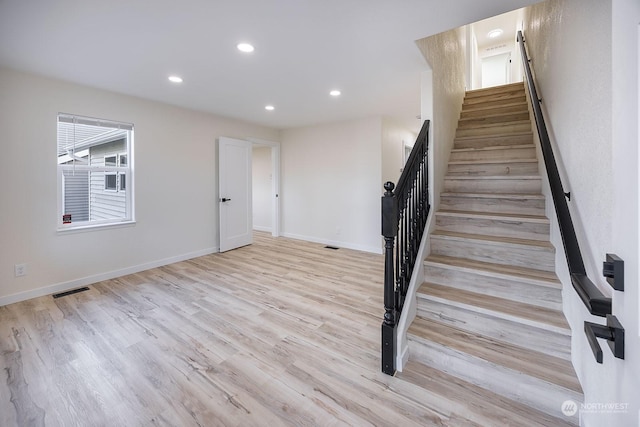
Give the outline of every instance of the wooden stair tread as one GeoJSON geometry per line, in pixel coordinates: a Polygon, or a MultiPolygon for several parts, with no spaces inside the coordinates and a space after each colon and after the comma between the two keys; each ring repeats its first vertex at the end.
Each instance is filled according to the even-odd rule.
{"type": "MultiPolygon", "coordinates": [[[[469,415],[461,414],[467,418],[473,418],[477,425],[544,427],[576,427],[564,420],[545,413],[520,402],[512,400],[459,378],[417,361],[410,360],[403,371],[396,374],[397,378],[412,384],[429,393],[443,396],[445,403],[450,401],[461,402],[465,408],[465,412],[472,412],[477,413],[484,418],[479,420],[469,415]]],[[[454,408],[448,409],[457,412],[454,408]]]]}
{"type": "Polygon", "coordinates": [[[436,215],[457,217],[468,217],[488,219],[499,220],[506,220],[543,223],[547,224],[551,221],[545,216],[525,214],[497,213],[471,211],[451,210],[445,209],[441,209],[435,213],[436,215]]]}
{"type": "Polygon", "coordinates": [[[524,91],[524,82],[517,82],[513,83],[485,88],[474,89],[466,91],[465,96],[482,96],[486,94],[498,93],[516,90],[520,90],[524,91]]]}
{"type": "Polygon", "coordinates": [[[498,106],[491,105],[489,106],[484,105],[481,103],[472,104],[475,108],[461,111],[462,113],[469,112],[480,112],[486,110],[514,107],[522,107],[523,110],[528,110],[528,104],[525,99],[524,101],[519,100],[515,101],[508,100],[498,106]]]}
{"type": "Polygon", "coordinates": [[[555,273],[530,268],[499,264],[462,258],[434,254],[430,254],[425,260],[425,264],[430,265],[443,265],[455,268],[479,272],[489,275],[519,279],[536,282],[536,284],[562,290],[562,286],[555,273]]]}
{"type": "Polygon", "coordinates": [[[489,193],[480,193],[458,192],[442,192],[440,197],[450,197],[473,198],[493,198],[506,199],[523,200],[534,199],[545,200],[545,196],[541,194],[512,193],[497,193],[493,194],[489,193]]]}
{"type": "Polygon", "coordinates": [[[514,91],[510,91],[498,93],[489,94],[485,94],[480,96],[472,97],[465,97],[463,103],[463,111],[469,108],[473,108],[474,105],[499,105],[507,101],[511,101],[518,98],[521,102],[526,100],[526,93],[516,90],[514,91]]]}
{"type": "Polygon", "coordinates": [[[493,164],[501,164],[524,163],[538,163],[537,159],[531,158],[532,159],[525,158],[523,159],[479,159],[469,160],[449,161],[448,165],[470,165],[493,164]]]}
{"type": "Polygon", "coordinates": [[[540,175],[453,175],[447,174],[445,177],[446,180],[473,180],[477,181],[482,180],[539,180],[541,179],[540,175]]]}
{"type": "Polygon", "coordinates": [[[553,246],[550,242],[546,241],[508,237],[501,237],[497,236],[473,234],[440,230],[436,230],[430,235],[433,237],[440,237],[458,240],[480,240],[487,243],[506,245],[516,245],[534,247],[549,250],[554,250],[553,246]]]}
{"type": "Polygon", "coordinates": [[[418,338],[436,343],[471,355],[503,367],[522,373],[575,392],[582,393],[582,389],[577,379],[571,362],[560,358],[510,344],[496,339],[473,333],[438,322],[417,317],[409,328],[408,333],[418,338]]]}
{"type": "MultiPolygon", "coordinates": [[[[528,115],[529,113],[527,109],[524,109],[520,111],[512,111],[489,114],[483,115],[479,117],[462,117],[459,119],[458,126],[467,122],[491,119],[505,117],[503,116],[508,116],[526,114],[528,115]]],[[[504,123],[510,123],[514,121],[524,121],[524,119],[518,119],[516,120],[509,120],[504,123]]],[[[490,123],[496,125],[500,123],[490,123]]]]}
{"type": "MultiPolygon", "coordinates": [[[[494,134],[489,137],[491,138],[507,138],[517,136],[533,136],[532,131],[513,131],[515,132],[510,132],[503,134],[494,134]]],[[[460,136],[455,138],[455,140],[467,141],[468,140],[486,139],[489,136],[480,136],[474,135],[472,136],[460,136]]]]}
{"type": "Polygon", "coordinates": [[[477,307],[486,310],[503,314],[515,318],[521,318],[551,327],[561,333],[564,329],[567,335],[570,335],[570,328],[563,313],[559,311],[488,295],[481,294],[474,292],[431,283],[423,283],[416,294],[424,296],[434,297],[464,305],[470,307],[477,307]]]}
{"type": "MultiPolygon", "coordinates": [[[[512,126],[517,125],[529,125],[531,124],[530,120],[514,120],[502,123],[495,123],[479,124],[472,126],[463,128],[465,130],[485,129],[488,128],[499,128],[512,126]]],[[[462,128],[457,128],[460,129],[462,128]]]]}
{"type": "Polygon", "coordinates": [[[509,145],[503,146],[499,145],[493,146],[480,147],[460,148],[456,148],[452,149],[452,153],[457,152],[466,152],[489,151],[496,151],[518,149],[522,149],[522,148],[526,149],[535,148],[534,144],[533,143],[529,144],[509,145]]]}

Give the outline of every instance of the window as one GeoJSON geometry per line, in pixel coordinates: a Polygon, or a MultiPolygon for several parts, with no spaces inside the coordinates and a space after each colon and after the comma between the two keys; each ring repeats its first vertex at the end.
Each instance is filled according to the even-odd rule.
{"type": "Polygon", "coordinates": [[[114,173],[105,173],[105,185],[104,189],[108,191],[115,191],[118,189],[117,184],[117,175],[114,173]]]}
{"type": "Polygon", "coordinates": [[[62,230],[116,224],[134,221],[132,188],[133,170],[131,162],[133,150],[133,125],[129,124],[64,114],[58,114],[57,148],[57,162],[59,195],[58,210],[58,228],[62,230]]]}

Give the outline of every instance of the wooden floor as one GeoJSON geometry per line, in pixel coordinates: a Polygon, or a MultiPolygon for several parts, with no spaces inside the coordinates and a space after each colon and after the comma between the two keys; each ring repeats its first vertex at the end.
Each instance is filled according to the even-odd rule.
{"type": "Polygon", "coordinates": [[[437,371],[415,371],[393,378],[380,373],[379,353],[382,311],[382,256],[343,249],[333,250],[314,244],[256,233],[255,244],[226,253],[210,255],[91,285],[89,291],[57,299],[48,296],[0,307],[0,426],[241,426],[320,425],[467,426],[544,425],[544,417],[532,410],[437,371]]]}

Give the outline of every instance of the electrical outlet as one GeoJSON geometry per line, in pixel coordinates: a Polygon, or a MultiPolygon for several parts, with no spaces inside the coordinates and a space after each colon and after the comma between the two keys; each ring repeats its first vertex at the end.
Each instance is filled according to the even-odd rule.
{"type": "Polygon", "coordinates": [[[27,274],[27,264],[25,263],[21,263],[23,264],[16,264],[14,265],[15,277],[19,277],[24,276],[27,274]]]}

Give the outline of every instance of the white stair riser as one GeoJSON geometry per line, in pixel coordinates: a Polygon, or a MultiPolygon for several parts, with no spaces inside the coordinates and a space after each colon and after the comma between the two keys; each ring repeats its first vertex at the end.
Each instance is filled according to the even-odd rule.
{"type": "Polygon", "coordinates": [[[429,265],[425,265],[425,281],[457,289],[465,290],[538,306],[561,311],[562,305],[561,289],[529,282],[524,279],[516,277],[497,277],[488,272],[480,274],[467,270],[460,270],[452,266],[429,265]]]}
{"type": "Polygon", "coordinates": [[[457,328],[469,332],[479,334],[516,345],[521,347],[550,355],[567,360],[571,359],[570,353],[571,343],[570,336],[562,334],[556,332],[507,319],[500,318],[492,312],[479,312],[436,301],[426,300],[418,293],[417,315],[425,319],[431,319],[457,328]]]}
{"type": "Polygon", "coordinates": [[[441,238],[443,236],[431,235],[431,249],[433,254],[455,257],[466,258],[479,261],[529,268],[551,272],[555,272],[555,255],[552,249],[535,246],[497,244],[497,242],[486,242],[481,240],[441,238]]]}
{"type": "Polygon", "coordinates": [[[498,176],[502,175],[506,176],[523,175],[534,175],[538,173],[538,162],[510,162],[508,163],[484,163],[462,164],[449,164],[448,171],[448,175],[481,176],[498,176]]]}
{"type": "Polygon", "coordinates": [[[458,179],[454,176],[450,177],[448,175],[445,179],[445,184],[444,188],[445,192],[483,193],[497,193],[508,194],[512,193],[533,194],[541,194],[541,179],[519,179],[515,178],[509,179],[458,179]]]}
{"type": "Polygon", "coordinates": [[[457,137],[491,135],[499,135],[507,133],[526,132],[531,131],[531,124],[528,122],[524,123],[520,122],[516,122],[509,124],[499,124],[491,126],[472,128],[457,128],[455,136],[457,137]]]}
{"type": "Polygon", "coordinates": [[[529,120],[529,111],[524,111],[522,112],[514,112],[497,115],[486,117],[478,117],[461,119],[458,124],[458,129],[464,129],[471,128],[475,126],[494,125],[502,124],[506,125],[512,122],[527,120],[529,120]]]}
{"type": "Polygon", "coordinates": [[[582,401],[583,397],[578,393],[525,374],[492,363],[465,353],[460,352],[437,343],[418,341],[409,336],[409,350],[411,357],[428,366],[435,368],[466,381],[488,389],[507,398],[523,403],[553,416],[578,424],[578,414],[571,418],[564,416],[561,411],[563,402],[567,400],[582,401]]]}
{"type": "Polygon", "coordinates": [[[472,197],[441,196],[440,205],[441,209],[495,213],[507,213],[537,215],[545,215],[545,203],[544,199],[534,198],[529,199],[517,198],[504,198],[472,197]]]}
{"type": "Polygon", "coordinates": [[[474,149],[452,150],[450,157],[450,161],[464,161],[497,160],[531,160],[536,159],[536,155],[535,146],[531,145],[532,146],[520,147],[510,147],[491,149],[474,149]]]}
{"type": "Polygon", "coordinates": [[[522,134],[512,134],[493,136],[482,136],[474,137],[456,138],[454,142],[454,149],[459,149],[472,148],[476,149],[481,148],[502,146],[533,145],[532,133],[524,133],[522,134]]]}
{"type": "Polygon", "coordinates": [[[509,219],[493,219],[469,217],[452,216],[436,213],[436,225],[439,230],[504,237],[511,237],[544,241],[548,241],[550,228],[548,223],[509,219]]]}

